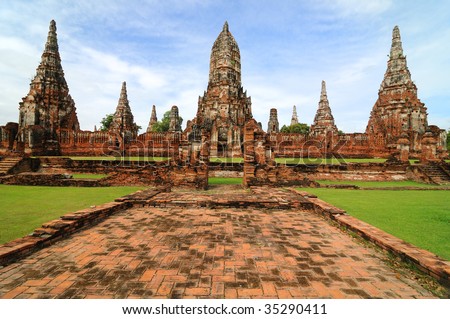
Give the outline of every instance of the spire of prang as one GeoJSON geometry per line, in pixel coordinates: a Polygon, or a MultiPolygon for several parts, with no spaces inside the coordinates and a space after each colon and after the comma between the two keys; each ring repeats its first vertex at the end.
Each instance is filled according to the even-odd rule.
{"type": "Polygon", "coordinates": [[[57,35],[56,30],[57,30],[55,21],[53,20],[51,20],[49,28],[49,30],[44,52],[50,53],[48,52],[57,53],[59,49],[58,46],[57,39],[57,35]]]}
{"type": "MultiPolygon", "coordinates": [[[[423,134],[427,128],[427,114],[425,105],[420,100],[417,95],[417,88],[411,78],[410,72],[407,66],[407,61],[403,51],[399,27],[395,26],[392,33],[392,41],[387,68],[380,86],[378,94],[378,98],[373,107],[366,130],[371,144],[380,147],[387,145],[394,145],[398,139],[405,134],[423,134]]],[[[421,147],[415,142],[410,145],[412,151],[418,151],[421,147]]]]}
{"type": "Polygon", "coordinates": [[[327,132],[332,131],[337,133],[337,128],[334,122],[334,118],[332,114],[327,95],[326,86],[325,81],[322,81],[320,99],[317,111],[314,119],[314,123],[311,127],[311,134],[315,136],[324,136],[327,132]]]}
{"type": "Polygon", "coordinates": [[[30,84],[30,91],[22,100],[19,104],[20,115],[19,124],[20,128],[22,129],[30,125],[39,125],[45,129],[48,133],[53,133],[60,128],[75,130],[79,130],[79,124],[76,112],[75,104],[69,93],[69,89],[65,79],[58,48],[58,44],[56,30],[56,24],[53,19],[50,23],[47,39],[44,50],[41,56],[41,61],[36,70],[36,74],[30,84]]]}
{"type": "Polygon", "coordinates": [[[291,125],[290,123],[291,126],[296,125],[299,123],[296,109],[296,107],[294,104],[293,109],[291,121],[291,125]]]}
{"type": "Polygon", "coordinates": [[[116,108],[110,128],[110,132],[111,131],[118,133],[126,133],[128,132],[134,135],[137,133],[136,126],[133,115],[131,111],[127,94],[126,82],[124,81],[122,85],[121,91],[117,107],[116,108]]]}
{"type": "Polygon", "coordinates": [[[241,86],[241,75],[240,52],[236,41],[231,33],[227,22],[225,22],[221,32],[215,41],[211,50],[210,63],[209,83],[218,83],[224,80],[239,87],[241,86]]]}
{"type": "Polygon", "coordinates": [[[147,132],[151,132],[153,131],[153,127],[157,122],[156,106],[154,104],[152,107],[151,117],[148,125],[147,132]]]}
{"type": "Polygon", "coordinates": [[[279,131],[279,123],[277,114],[277,110],[276,108],[272,108],[271,110],[270,108],[270,116],[268,124],[268,128],[267,132],[270,133],[278,133],[279,131]]]}
{"type": "Polygon", "coordinates": [[[321,122],[325,120],[332,120],[334,126],[334,119],[331,112],[331,107],[330,109],[328,98],[327,96],[326,83],[325,81],[322,81],[321,87],[321,91],[318,109],[315,117],[314,124],[317,125],[321,122]]]}
{"type": "Polygon", "coordinates": [[[401,85],[415,86],[412,82],[411,75],[407,66],[406,56],[404,56],[403,51],[402,44],[399,27],[395,26],[393,30],[392,37],[392,41],[388,63],[387,69],[381,86],[380,90],[390,87],[401,85]]]}
{"type": "Polygon", "coordinates": [[[403,57],[403,51],[401,39],[400,35],[400,31],[398,26],[395,26],[393,30],[392,41],[392,43],[390,53],[390,57],[391,59],[401,57],[403,57]]]}
{"type": "Polygon", "coordinates": [[[226,20],[223,27],[223,32],[229,32],[229,28],[228,23],[226,20]]]}
{"type": "Polygon", "coordinates": [[[171,109],[170,114],[169,131],[172,132],[180,132],[181,130],[181,125],[179,115],[179,111],[177,106],[175,105],[173,105],[171,109]]]}

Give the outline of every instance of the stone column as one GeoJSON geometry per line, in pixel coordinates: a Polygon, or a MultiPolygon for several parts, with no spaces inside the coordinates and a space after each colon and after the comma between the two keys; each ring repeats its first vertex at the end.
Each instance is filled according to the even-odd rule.
{"type": "Polygon", "coordinates": [[[420,161],[424,163],[438,161],[437,154],[436,155],[437,147],[437,141],[431,132],[426,132],[423,137],[422,140],[422,149],[420,161]]]}
{"type": "Polygon", "coordinates": [[[255,178],[256,165],[256,161],[254,139],[254,134],[257,124],[255,120],[250,120],[245,124],[244,129],[244,158],[243,179],[243,183],[245,187],[251,186],[251,180],[255,178]]]}
{"type": "Polygon", "coordinates": [[[410,147],[410,143],[407,135],[402,135],[399,139],[397,143],[397,148],[399,151],[399,160],[402,162],[408,162],[409,160],[410,147]]]}

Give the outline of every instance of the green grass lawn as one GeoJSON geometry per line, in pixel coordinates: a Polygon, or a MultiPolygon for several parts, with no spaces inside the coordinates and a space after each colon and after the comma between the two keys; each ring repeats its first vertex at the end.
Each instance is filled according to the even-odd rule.
{"type": "Polygon", "coordinates": [[[142,187],[58,187],[32,186],[20,186],[0,185],[0,244],[26,235],[32,232],[35,228],[39,227],[44,223],[57,218],[67,213],[112,201],[116,198],[136,191],[142,187]]]}
{"type": "Polygon", "coordinates": [[[386,159],[375,158],[351,159],[347,158],[343,159],[331,158],[276,158],[275,161],[280,164],[317,164],[315,165],[324,164],[330,164],[351,163],[385,163],[386,159]]]}
{"type": "Polygon", "coordinates": [[[101,179],[109,175],[105,174],[91,174],[73,173],[75,174],[71,174],[74,179],[101,179]]]}
{"type": "Polygon", "coordinates": [[[434,188],[439,188],[443,186],[421,183],[413,181],[367,181],[335,180],[317,180],[318,183],[322,185],[354,185],[365,188],[383,188],[390,187],[388,188],[409,187],[434,188]]]}
{"type": "Polygon", "coordinates": [[[314,194],[321,199],[347,211],[348,214],[353,216],[417,246],[430,251],[450,261],[450,192],[442,190],[430,191],[423,191],[407,190],[403,191],[377,190],[355,190],[333,189],[302,189],[314,194]]]}
{"type": "Polygon", "coordinates": [[[215,177],[212,177],[208,178],[208,183],[212,185],[229,185],[242,184],[243,179],[241,178],[233,178],[215,177]]]}

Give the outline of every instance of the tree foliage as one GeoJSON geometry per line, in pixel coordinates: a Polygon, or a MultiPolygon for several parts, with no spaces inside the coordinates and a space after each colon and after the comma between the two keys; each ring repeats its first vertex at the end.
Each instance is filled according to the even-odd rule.
{"type": "MultiPolygon", "coordinates": [[[[168,112],[165,112],[161,121],[157,121],[152,127],[152,132],[166,132],[169,130],[170,122],[170,111],[166,111],[168,112]]],[[[182,117],[179,117],[180,127],[183,121],[182,117]]]]}
{"type": "Polygon", "coordinates": [[[285,133],[293,133],[308,134],[310,129],[310,128],[307,124],[303,123],[300,123],[292,125],[288,126],[284,125],[283,126],[280,131],[280,132],[285,133]]]}
{"type": "MultiPolygon", "coordinates": [[[[104,132],[108,131],[112,123],[114,116],[114,114],[107,114],[101,121],[100,131],[104,132]]],[[[137,132],[141,129],[142,129],[142,127],[136,124],[136,128],[137,132]]]]}
{"type": "Polygon", "coordinates": [[[108,114],[101,120],[100,124],[101,123],[100,131],[104,132],[108,131],[111,125],[113,118],[114,114],[108,114]]]}

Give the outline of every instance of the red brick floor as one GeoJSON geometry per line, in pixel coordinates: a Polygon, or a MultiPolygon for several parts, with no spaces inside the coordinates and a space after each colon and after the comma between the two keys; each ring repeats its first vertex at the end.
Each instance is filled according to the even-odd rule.
{"type": "MultiPolygon", "coordinates": [[[[431,294],[412,281],[403,277],[384,263],[381,255],[372,249],[364,246],[323,219],[311,212],[291,209],[287,210],[244,208],[194,208],[186,207],[154,207],[132,208],[118,213],[92,228],[84,230],[70,237],[17,262],[0,269],[0,297],[5,298],[364,298],[433,298],[431,294]]],[[[157,199],[172,198],[183,200],[195,198],[195,193],[160,193],[157,199]]],[[[260,195],[246,193],[257,201],[260,195]]]]}

